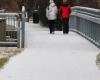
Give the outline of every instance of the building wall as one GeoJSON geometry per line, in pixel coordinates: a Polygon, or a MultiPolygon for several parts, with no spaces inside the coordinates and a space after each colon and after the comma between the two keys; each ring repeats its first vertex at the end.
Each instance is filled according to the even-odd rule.
{"type": "Polygon", "coordinates": [[[100,10],[100,0],[96,0],[97,6],[100,10]]]}
{"type": "Polygon", "coordinates": [[[96,8],[96,2],[93,0],[80,0],[80,5],[83,6],[96,8]]]}
{"type": "Polygon", "coordinates": [[[100,9],[100,0],[80,0],[80,6],[84,6],[93,8],[97,8],[100,9]]]}
{"type": "MultiPolygon", "coordinates": [[[[6,11],[9,11],[9,12],[16,12],[16,11],[19,11],[18,6],[17,6],[16,0],[6,0],[7,2],[4,2],[5,0],[0,0],[0,9],[6,9],[6,11]],[[9,2],[8,2],[9,1],[9,2]]],[[[76,5],[76,4],[74,4],[75,3],[75,1],[79,1],[80,2],[80,6],[86,6],[86,7],[99,8],[100,9],[100,0],[70,0],[72,4],[76,5]]],[[[47,2],[48,0],[45,1],[45,0],[41,2],[47,2]]],[[[41,0],[40,0],[41,1],[41,0]]],[[[42,3],[41,4],[42,4],[42,3]]]]}
{"type": "Polygon", "coordinates": [[[9,0],[9,3],[8,0],[6,1],[8,2],[1,0],[0,3],[0,9],[4,9],[8,12],[9,11],[10,12],[14,12],[18,11],[18,9],[17,4],[15,0],[9,0]]]}

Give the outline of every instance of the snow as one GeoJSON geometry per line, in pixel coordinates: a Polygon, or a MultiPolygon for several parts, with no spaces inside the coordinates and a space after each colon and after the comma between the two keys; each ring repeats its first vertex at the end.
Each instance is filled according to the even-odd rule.
{"type": "Polygon", "coordinates": [[[49,30],[48,28],[40,27],[40,25],[38,24],[26,23],[25,40],[25,47],[24,51],[20,54],[11,58],[9,61],[0,72],[0,80],[100,80],[100,71],[96,65],[95,60],[96,62],[96,56],[99,52],[99,49],[88,41],[74,32],[72,32],[70,31],[68,35],[63,35],[62,31],[56,31],[54,35],[50,34],[49,35],[49,30]]]}

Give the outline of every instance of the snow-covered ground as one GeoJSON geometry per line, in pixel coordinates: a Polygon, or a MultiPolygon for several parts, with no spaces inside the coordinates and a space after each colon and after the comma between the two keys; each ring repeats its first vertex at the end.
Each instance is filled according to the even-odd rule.
{"type": "Polygon", "coordinates": [[[20,54],[16,56],[15,56],[9,60],[8,64],[5,65],[4,70],[3,68],[0,72],[0,80],[100,80],[100,71],[96,65],[95,60],[96,60],[96,56],[99,52],[99,49],[92,44],[88,41],[82,37],[73,32],[69,32],[69,34],[68,35],[64,35],[63,36],[62,31],[56,31],[54,35],[49,34],[49,32],[48,28],[40,27],[40,25],[38,24],[26,23],[25,46],[25,50],[20,54]]]}

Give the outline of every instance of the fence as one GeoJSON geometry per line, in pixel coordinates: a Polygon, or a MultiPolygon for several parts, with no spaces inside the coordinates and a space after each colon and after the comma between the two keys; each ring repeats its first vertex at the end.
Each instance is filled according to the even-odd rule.
{"type": "Polygon", "coordinates": [[[89,40],[93,43],[100,48],[100,34],[99,36],[100,32],[100,10],[96,9],[89,8],[76,6],[77,7],[73,7],[72,9],[72,13],[70,17],[70,22],[69,23],[72,29],[73,30],[80,34],[89,40]]]}
{"type": "Polygon", "coordinates": [[[0,13],[0,47],[13,47],[24,48],[24,43],[25,29],[25,22],[24,15],[23,17],[19,17],[23,15],[24,14],[20,13],[0,13]]]}
{"type": "Polygon", "coordinates": [[[4,13],[5,11],[5,9],[1,9],[3,10],[0,10],[0,13],[4,13]]]}

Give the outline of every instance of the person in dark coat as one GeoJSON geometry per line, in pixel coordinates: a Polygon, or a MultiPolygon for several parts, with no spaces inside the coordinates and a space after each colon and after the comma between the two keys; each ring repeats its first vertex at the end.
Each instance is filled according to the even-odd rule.
{"type": "Polygon", "coordinates": [[[60,12],[61,20],[63,28],[63,34],[68,34],[69,30],[69,17],[71,12],[71,8],[70,5],[65,1],[67,0],[63,0],[62,4],[60,6],[60,12]]]}

